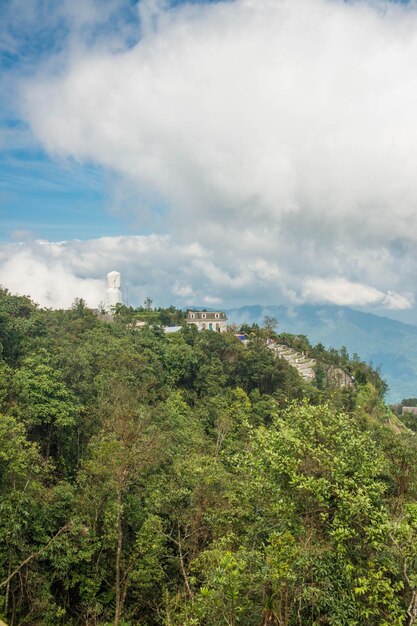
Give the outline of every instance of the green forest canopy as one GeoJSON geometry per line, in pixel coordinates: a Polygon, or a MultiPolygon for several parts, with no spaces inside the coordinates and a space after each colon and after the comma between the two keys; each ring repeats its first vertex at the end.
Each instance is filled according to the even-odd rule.
{"type": "Polygon", "coordinates": [[[274,358],[264,339],[275,332],[270,328],[246,327],[249,343],[245,346],[231,333],[217,334],[186,326],[178,333],[166,335],[160,324],[182,322],[183,314],[175,309],[145,309],[149,324],[139,330],[132,323],[139,311],[121,307],[111,323],[101,320],[79,300],[69,311],[42,310],[25,297],[12,296],[5,290],[0,291],[0,591],[0,615],[8,625],[241,626],[357,626],[412,626],[417,620],[417,445],[413,430],[404,426],[383,401],[385,384],[373,368],[341,351],[309,346],[308,338],[279,335],[279,340],[316,358],[322,369],[334,364],[355,376],[355,385],[345,388],[330,387],[319,371],[314,383],[306,383],[286,361],[274,358]]]}

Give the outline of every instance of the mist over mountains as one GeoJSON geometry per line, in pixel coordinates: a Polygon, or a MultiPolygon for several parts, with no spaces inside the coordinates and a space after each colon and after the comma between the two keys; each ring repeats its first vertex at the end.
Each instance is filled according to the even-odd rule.
{"type": "Polygon", "coordinates": [[[417,396],[417,326],[400,322],[392,319],[358,311],[344,306],[329,305],[317,306],[313,305],[289,306],[282,305],[278,306],[246,306],[228,310],[229,322],[234,323],[262,323],[265,315],[272,316],[278,320],[278,332],[287,332],[306,335],[312,344],[320,342],[327,347],[339,348],[344,345],[351,355],[356,352],[361,358],[379,368],[389,387],[386,398],[388,402],[397,402],[404,398],[417,396]]]}

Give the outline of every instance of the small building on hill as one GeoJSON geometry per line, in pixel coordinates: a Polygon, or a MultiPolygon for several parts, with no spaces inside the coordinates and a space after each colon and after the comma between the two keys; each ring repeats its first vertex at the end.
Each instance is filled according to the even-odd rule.
{"type": "Polygon", "coordinates": [[[227,328],[227,317],[224,311],[195,311],[189,310],[186,319],[187,324],[195,324],[199,330],[209,330],[215,332],[226,332],[227,328]]]}
{"type": "Polygon", "coordinates": [[[413,414],[411,415],[417,416],[417,407],[411,406],[403,406],[402,409],[402,415],[413,414]]]}

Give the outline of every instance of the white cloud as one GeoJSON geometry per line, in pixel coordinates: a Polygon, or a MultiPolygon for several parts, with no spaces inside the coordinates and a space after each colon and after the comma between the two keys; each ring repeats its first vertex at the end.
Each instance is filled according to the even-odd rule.
{"type": "Polygon", "coordinates": [[[212,273],[207,274],[201,271],[200,256],[203,250],[197,245],[180,245],[167,236],[151,236],[108,237],[87,241],[52,242],[42,241],[1,245],[0,250],[0,284],[14,292],[27,294],[43,306],[69,307],[76,297],[83,297],[91,307],[97,307],[105,298],[105,275],[114,268],[122,273],[122,292],[125,303],[140,304],[150,295],[158,305],[174,303],[183,306],[190,303],[199,304],[218,304],[222,298],[212,293],[223,288],[224,277],[215,265],[211,264],[212,273]]]}
{"type": "Polygon", "coordinates": [[[97,306],[100,301],[104,300],[102,288],[102,281],[95,279],[77,276],[73,273],[73,269],[60,261],[56,262],[52,261],[53,253],[48,259],[47,255],[39,254],[27,247],[21,248],[15,247],[11,254],[0,265],[0,283],[14,293],[29,295],[37,302],[47,307],[60,308],[68,308],[76,297],[84,298],[90,305],[97,306]]]}
{"type": "Polygon", "coordinates": [[[389,309],[394,310],[401,310],[410,309],[414,306],[415,299],[413,294],[409,292],[404,294],[399,294],[389,290],[382,302],[383,306],[389,309]]]}
{"type": "MultiPolygon", "coordinates": [[[[328,228],[345,215],[353,226],[379,218],[373,233],[386,233],[392,226],[392,216],[383,213],[401,198],[403,206],[395,211],[415,222],[414,205],[417,195],[414,168],[417,146],[413,139],[417,124],[413,105],[417,98],[415,70],[417,15],[415,10],[392,8],[383,13],[363,3],[348,4],[335,0],[238,0],[234,2],[160,12],[159,26],[133,48],[118,54],[92,50],[88,56],[76,56],[67,71],[58,76],[39,75],[24,88],[28,117],[37,135],[51,152],[99,162],[134,178],[137,183],[160,193],[188,220],[197,212],[198,223],[204,210],[211,209],[211,220],[249,219],[253,214],[267,222],[305,211],[312,221],[325,214],[328,228]]],[[[405,224],[396,223],[396,233],[408,235],[405,224]]]]}
{"type": "Polygon", "coordinates": [[[203,302],[206,304],[212,306],[216,305],[221,304],[222,300],[221,298],[213,296],[207,295],[205,297],[204,295],[203,302]]]}
{"type": "Polygon", "coordinates": [[[411,294],[399,294],[391,291],[385,293],[367,285],[351,282],[343,278],[331,278],[329,279],[310,279],[306,280],[303,293],[303,297],[307,301],[317,302],[321,303],[325,302],[340,305],[349,306],[382,305],[389,309],[407,309],[411,308],[414,302],[411,294]]]}
{"type": "Polygon", "coordinates": [[[189,285],[183,285],[179,283],[175,283],[173,287],[172,292],[175,296],[177,296],[181,298],[191,298],[195,295],[194,294],[193,288],[189,285]]]}
{"type": "MultiPolygon", "coordinates": [[[[165,2],[141,1],[142,37],[136,45],[116,52],[113,39],[106,50],[102,40],[85,54],[85,43],[69,47],[64,62],[52,72],[50,63],[21,84],[21,107],[37,138],[51,154],[97,164],[117,172],[137,188],[137,216],[140,223],[146,204],[164,206],[164,217],[155,218],[154,228],[170,237],[155,236],[69,244],[59,255],[76,275],[97,277],[109,264],[127,272],[140,297],[157,284],[169,285],[168,293],[178,298],[216,299],[316,301],[403,309],[412,306],[416,272],[415,245],[417,238],[417,141],[417,4],[330,0],[237,0],[206,5],[186,5],[167,10],[165,2]]],[[[95,2],[91,1],[77,29],[91,22],[95,2]]]]}
{"type": "Polygon", "coordinates": [[[36,241],[0,245],[0,283],[14,292],[27,294],[43,306],[69,307],[76,297],[84,298],[90,306],[97,307],[105,298],[105,275],[114,268],[122,273],[122,290],[124,302],[136,305],[142,303],[149,295],[157,305],[189,305],[228,306],[247,303],[250,296],[255,301],[272,304],[283,300],[297,304],[305,302],[326,303],[353,306],[372,306],[394,310],[409,309],[414,303],[413,295],[409,293],[385,292],[368,285],[352,282],[340,277],[304,279],[272,270],[267,265],[250,257],[245,260],[235,258],[229,274],[220,269],[225,258],[195,244],[184,245],[168,236],[148,236],[106,237],[93,240],[60,242],[36,241]],[[292,284],[291,290],[286,284],[292,284]]]}

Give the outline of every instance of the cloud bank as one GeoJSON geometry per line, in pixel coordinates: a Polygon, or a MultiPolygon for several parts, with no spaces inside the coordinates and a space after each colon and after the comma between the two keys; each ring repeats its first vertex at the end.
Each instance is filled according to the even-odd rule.
{"type": "MultiPolygon", "coordinates": [[[[402,309],[411,307],[416,286],[417,192],[417,4],[330,0],[243,0],[167,8],[166,3],[142,0],[139,5],[141,29],[136,45],[117,49],[101,45],[72,45],[58,64],[41,65],[34,76],[21,82],[21,113],[30,123],[33,133],[51,155],[97,164],[118,174],[137,195],[132,209],[140,226],[151,205],[154,236],[140,240],[147,254],[137,254],[138,239],[114,240],[114,249],[129,249],[138,276],[145,267],[162,285],[165,275],[171,299],[206,298],[214,302],[264,298],[270,301],[321,302],[402,309]],[[205,252],[189,256],[189,249],[205,252]]],[[[67,271],[77,273],[78,260],[70,256],[81,244],[64,245],[67,271]]],[[[101,240],[83,244],[83,250],[100,249],[103,255],[110,244],[101,240]]],[[[97,268],[89,265],[91,278],[97,277],[97,268]]],[[[50,257],[42,251],[43,264],[50,257]]]]}
{"type": "Polygon", "coordinates": [[[116,267],[122,274],[122,293],[125,304],[140,304],[150,295],[158,305],[174,304],[185,306],[196,304],[209,306],[243,304],[248,303],[248,293],[257,302],[273,304],[282,299],[289,303],[320,302],[354,306],[372,305],[394,310],[409,309],[413,303],[413,293],[400,294],[390,291],[386,293],[369,286],[337,278],[323,279],[305,279],[302,275],[294,279],[292,288],[288,290],[286,274],[265,261],[237,257],[227,263],[227,254],[222,256],[202,247],[200,243],[180,244],[169,236],[152,235],[146,236],[107,237],[86,241],[51,242],[41,241],[8,244],[0,247],[0,283],[10,288],[15,292],[28,294],[43,306],[68,308],[76,297],[83,297],[91,307],[96,307],[105,300],[105,274],[116,267]]]}

